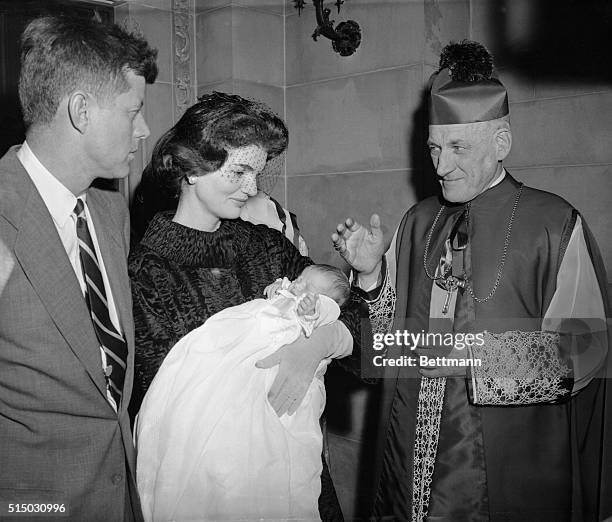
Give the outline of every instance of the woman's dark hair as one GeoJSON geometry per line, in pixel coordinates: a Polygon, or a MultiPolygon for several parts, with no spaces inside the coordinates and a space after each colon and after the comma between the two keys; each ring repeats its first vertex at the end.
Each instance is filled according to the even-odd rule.
{"type": "Polygon", "coordinates": [[[197,103],[187,109],[179,121],[159,139],[154,148],[151,160],[145,169],[143,175],[143,182],[151,181],[168,195],[176,198],[180,195],[182,183],[189,175],[200,175],[218,170],[225,162],[229,149],[252,145],[258,145],[266,151],[270,160],[284,151],[288,142],[288,131],[283,121],[263,104],[234,95],[217,92],[199,97],[197,103]]]}

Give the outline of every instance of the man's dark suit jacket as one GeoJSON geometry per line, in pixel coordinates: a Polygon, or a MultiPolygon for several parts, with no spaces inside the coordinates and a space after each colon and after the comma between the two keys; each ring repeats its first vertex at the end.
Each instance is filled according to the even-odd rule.
{"type": "Polygon", "coordinates": [[[84,297],[51,216],[40,195],[16,156],[17,147],[13,147],[0,161],[0,505],[6,515],[7,503],[64,503],[70,520],[111,522],[130,519],[130,507],[137,521],[141,516],[135,485],[135,458],[127,410],[133,381],[134,344],[130,289],[126,263],[129,240],[129,225],[126,205],[121,194],[91,189],[87,193],[87,203],[92,217],[122,329],[127,341],[129,354],[122,401],[117,414],[107,400],[100,349],[84,297]]]}

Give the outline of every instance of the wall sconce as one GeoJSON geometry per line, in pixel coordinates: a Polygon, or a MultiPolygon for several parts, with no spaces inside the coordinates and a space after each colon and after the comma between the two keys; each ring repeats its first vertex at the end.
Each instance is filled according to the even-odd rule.
{"type": "MultiPolygon", "coordinates": [[[[334,28],[334,21],[329,19],[331,10],[323,6],[325,0],[313,0],[316,12],[317,27],[311,36],[316,41],[321,35],[331,40],[333,49],[342,56],[349,56],[353,54],[359,46],[361,42],[361,31],[358,23],[352,20],[341,22],[334,28]]],[[[300,15],[306,4],[305,0],[294,0],[294,6],[300,15]]],[[[336,0],[335,4],[339,12],[344,0],[336,0]]]]}

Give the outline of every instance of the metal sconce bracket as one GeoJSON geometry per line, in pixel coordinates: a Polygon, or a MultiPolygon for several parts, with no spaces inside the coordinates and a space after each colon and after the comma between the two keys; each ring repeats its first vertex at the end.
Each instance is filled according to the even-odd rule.
{"type": "MultiPolygon", "coordinates": [[[[341,22],[334,28],[334,21],[329,19],[331,10],[324,7],[324,0],[313,0],[316,12],[317,27],[311,36],[316,41],[319,36],[323,36],[331,40],[333,50],[343,56],[349,56],[353,54],[359,46],[361,42],[361,31],[358,23],[352,20],[341,22]]],[[[304,0],[294,0],[295,7],[300,15],[306,4],[304,0]]],[[[339,12],[344,0],[336,0],[335,4],[339,12]]]]}

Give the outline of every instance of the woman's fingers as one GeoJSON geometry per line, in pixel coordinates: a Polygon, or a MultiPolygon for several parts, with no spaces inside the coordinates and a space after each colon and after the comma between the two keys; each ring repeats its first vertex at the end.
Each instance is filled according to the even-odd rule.
{"type": "Polygon", "coordinates": [[[280,363],[280,356],[278,351],[256,362],[255,367],[262,369],[267,369],[275,366],[280,363]]]}

